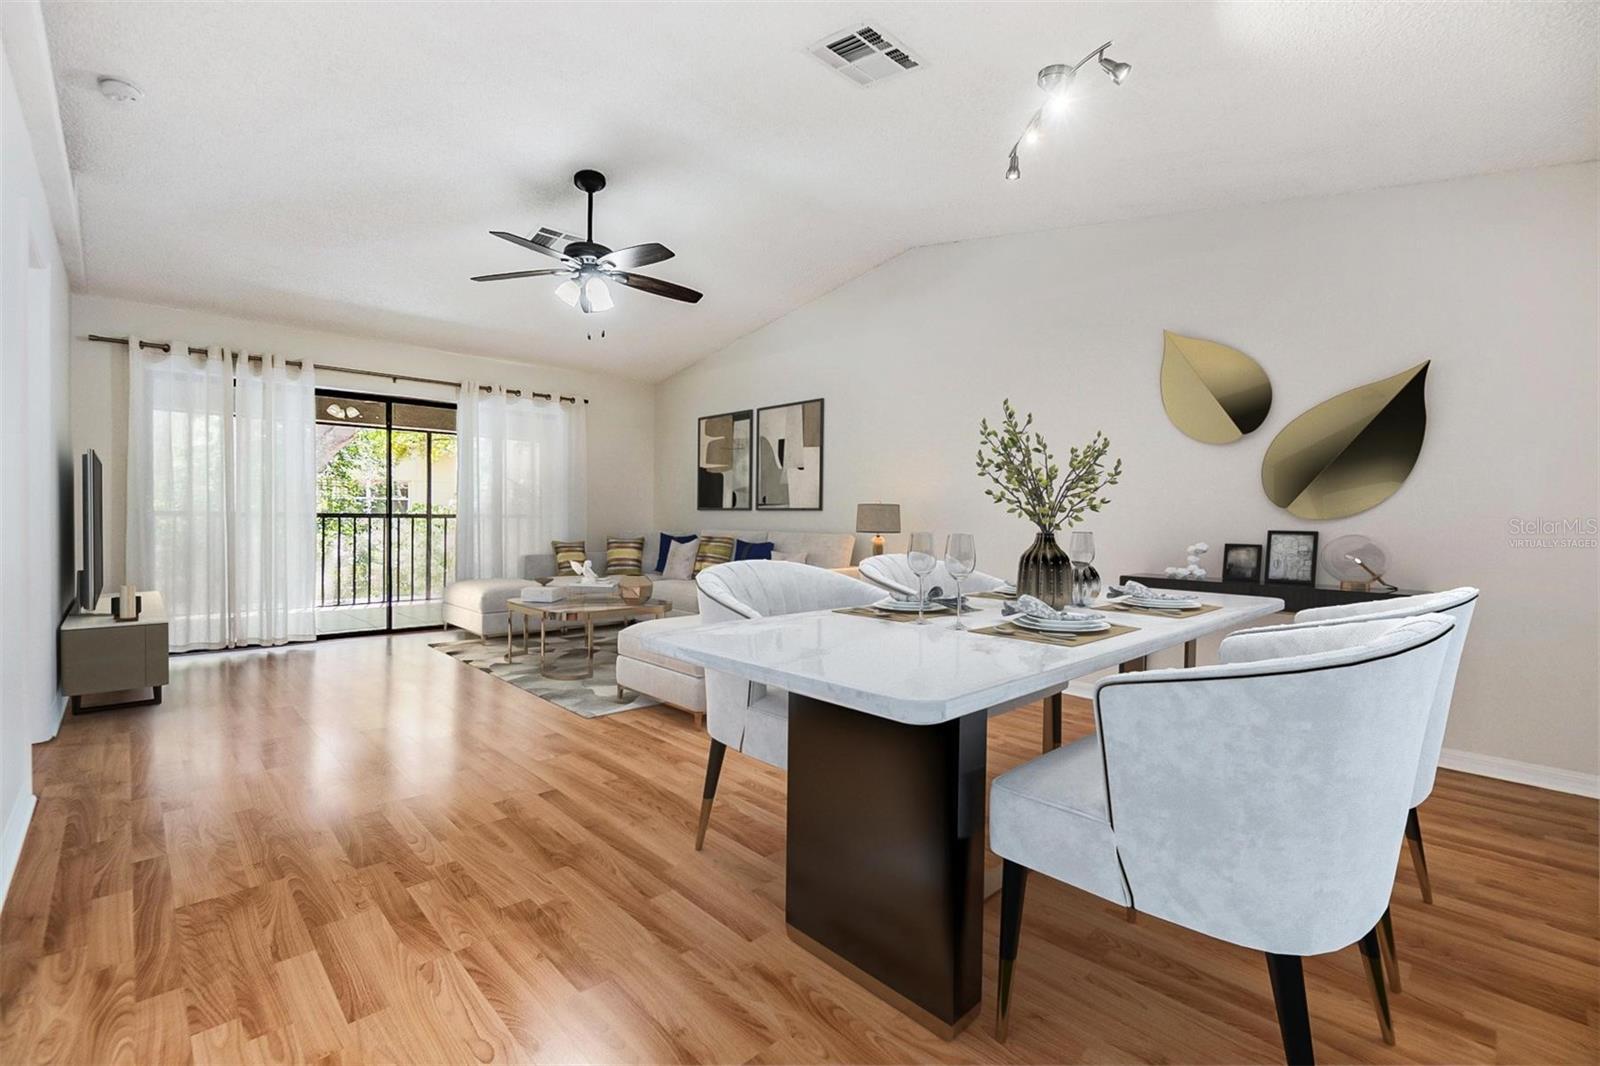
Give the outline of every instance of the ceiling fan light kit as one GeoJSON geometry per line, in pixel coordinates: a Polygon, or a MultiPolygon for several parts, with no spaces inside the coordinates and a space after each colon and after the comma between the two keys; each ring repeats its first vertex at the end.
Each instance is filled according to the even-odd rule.
{"type": "Polygon", "coordinates": [[[526,249],[561,260],[560,267],[474,276],[472,281],[490,281],[532,277],[562,277],[554,295],[569,307],[575,306],[584,314],[600,313],[615,307],[608,282],[687,303],[698,303],[703,294],[689,288],[630,271],[634,268],[668,260],[675,254],[660,243],[647,243],[614,250],[595,242],[593,226],[594,195],[604,189],[607,181],[601,172],[585,169],[574,174],[574,185],[587,195],[587,231],[584,240],[567,240],[557,231],[539,230],[530,238],[503,231],[490,231],[492,235],[526,249]]]}
{"type": "Polygon", "coordinates": [[[1092,59],[1098,59],[1098,65],[1117,86],[1123,84],[1131,70],[1131,65],[1111,59],[1106,52],[1114,42],[1108,41],[1089,53],[1075,65],[1051,64],[1040,69],[1037,76],[1038,87],[1046,94],[1046,100],[1031,116],[1021,134],[1010,149],[1005,177],[1009,181],[1016,181],[1021,177],[1019,155],[1020,146],[1035,144],[1040,136],[1041,125],[1046,117],[1055,117],[1065,112],[1069,103],[1068,94],[1078,71],[1092,59]]]}

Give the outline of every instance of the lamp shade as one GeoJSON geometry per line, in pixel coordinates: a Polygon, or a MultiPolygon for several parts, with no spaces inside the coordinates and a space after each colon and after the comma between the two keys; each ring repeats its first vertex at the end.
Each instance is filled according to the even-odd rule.
{"type": "Polygon", "coordinates": [[[874,503],[858,504],[857,512],[856,531],[863,533],[900,533],[900,508],[899,504],[874,503]]]}

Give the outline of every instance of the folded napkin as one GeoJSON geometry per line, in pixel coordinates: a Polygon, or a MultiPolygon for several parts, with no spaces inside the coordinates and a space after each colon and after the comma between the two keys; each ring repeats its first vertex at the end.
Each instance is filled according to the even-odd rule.
{"type": "MultiPolygon", "coordinates": [[[[926,602],[938,601],[944,598],[942,586],[934,585],[926,589],[926,602]]],[[[915,593],[897,593],[893,593],[893,598],[897,601],[914,604],[918,601],[915,593]]]]}
{"type": "Polygon", "coordinates": [[[1180,602],[1189,602],[1198,599],[1194,592],[1177,592],[1153,589],[1139,582],[1131,580],[1122,585],[1109,585],[1106,592],[1108,599],[1135,596],[1148,600],[1158,600],[1180,602]]]}
{"type": "Polygon", "coordinates": [[[1051,621],[1094,621],[1103,617],[1094,611],[1075,609],[1056,610],[1043,601],[1030,595],[1024,595],[1013,601],[1006,601],[1002,606],[1002,612],[1004,616],[1025,615],[1051,621]]]}

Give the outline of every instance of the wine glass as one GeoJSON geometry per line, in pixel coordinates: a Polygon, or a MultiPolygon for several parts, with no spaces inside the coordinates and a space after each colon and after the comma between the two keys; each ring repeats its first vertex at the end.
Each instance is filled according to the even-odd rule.
{"type": "Polygon", "coordinates": [[[975,573],[977,559],[974,536],[967,533],[950,533],[947,538],[945,558],[946,567],[954,582],[956,599],[956,628],[964,629],[961,617],[961,609],[962,603],[960,585],[961,579],[975,573]]]}
{"type": "Polygon", "coordinates": [[[1075,531],[1070,534],[1066,552],[1072,568],[1072,585],[1070,601],[1074,607],[1088,607],[1091,601],[1087,593],[1087,578],[1095,553],[1094,533],[1087,531],[1075,531]]]}
{"type": "Polygon", "coordinates": [[[927,624],[924,615],[926,578],[934,571],[936,564],[933,548],[932,534],[925,532],[910,533],[907,557],[908,566],[918,579],[918,625],[927,624]]]}

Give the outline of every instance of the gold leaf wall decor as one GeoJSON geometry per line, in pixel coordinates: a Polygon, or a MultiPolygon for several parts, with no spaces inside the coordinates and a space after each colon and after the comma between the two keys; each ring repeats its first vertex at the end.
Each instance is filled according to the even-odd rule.
{"type": "Polygon", "coordinates": [[[1206,443],[1221,444],[1234,442],[1262,425],[1270,408],[1272,395],[1270,380],[1258,362],[1238,350],[1218,343],[1164,331],[1164,350],[1161,371],[1161,390],[1164,407],[1172,423],[1188,436],[1206,443]]]}
{"type": "Polygon", "coordinates": [[[1307,410],[1284,427],[1269,446],[1262,463],[1262,486],[1269,500],[1304,519],[1332,519],[1354,515],[1377,505],[1397,491],[1414,467],[1426,432],[1425,382],[1430,363],[1426,361],[1399,374],[1352,389],[1307,410]]]}

